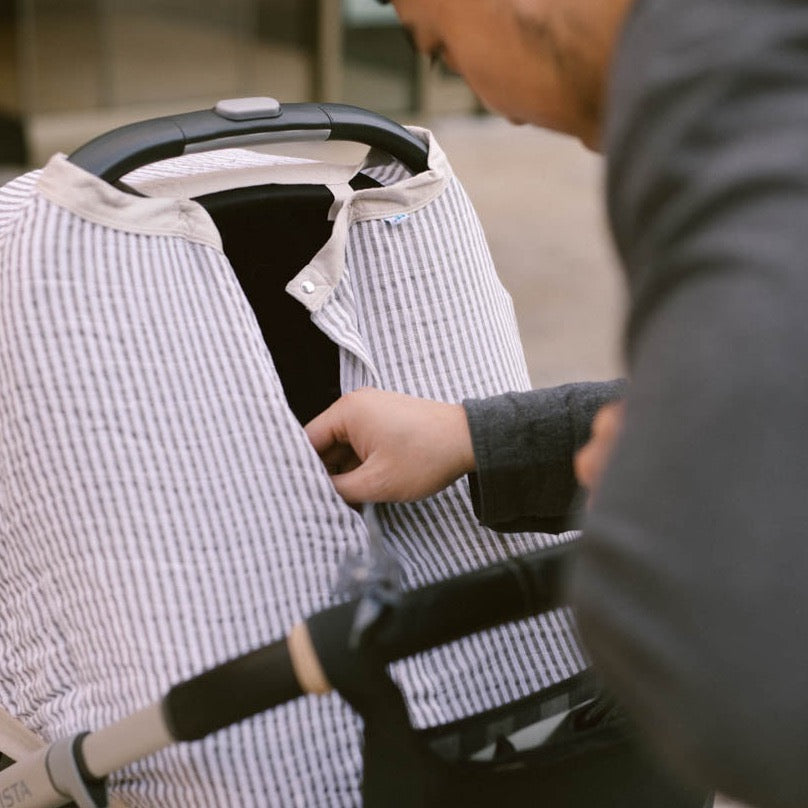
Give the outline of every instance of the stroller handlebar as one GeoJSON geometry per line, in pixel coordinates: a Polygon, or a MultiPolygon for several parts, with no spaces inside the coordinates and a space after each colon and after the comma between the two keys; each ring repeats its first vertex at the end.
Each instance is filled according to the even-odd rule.
{"type": "Polygon", "coordinates": [[[451,641],[465,635],[554,609],[564,604],[566,575],[573,549],[568,544],[532,553],[405,593],[366,636],[358,649],[350,650],[348,640],[361,599],[354,599],[317,613],[293,628],[288,637],[219,665],[171,688],[162,700],[93,733],[60,741],[0,772],[0,793],[23,794],[31,808],[54,808],[75,799],[77,805],[104,805],[103,799],[77,799],[82,789],[96,790],[110,772],[178,741],[196,740],[239,721],[308,693],[324,694],[337,687],[343,694],[351,688],[351,675],[363,653],[369,648],[375,659],[385,664],[451,641]],[[61,768],[71,774],[66,785],[53,778],[53,772],[61,768]]]}
{"type": "Polygon", "coordinates": [[[302,103],[280,105],[274,98],[221,100],[215,108],[153,119],[121,127],[96,138],[72,153],[69,161],[112,184],[116,184],[125,174],[150,163],[190,153],[230,147],[313,140],[338,140],[359,142],[382,150],[401,161],[416,174],[427,170],[428,154],[427,146],[404,127],[378,114],[349,105],[302,103]]]}
{"type": "MultiPolygon", "coordinates": [[[[193,741],[231,724],[307,693],[320,695],[340,686],[345,674],[343,668],[352,655],[348,640],[361,599],[353,599],[316,613],[292,629],[288,637],[215,667],[172,688],[162,701],[163,716],[174,740],[193,741]]],[[[389,663],[485,629],[557,608],[565,603],[566,575],[573,550],[569,544],[541,550],[404,593],[368,634],[368,643],[377,659],[389,663]]]]}

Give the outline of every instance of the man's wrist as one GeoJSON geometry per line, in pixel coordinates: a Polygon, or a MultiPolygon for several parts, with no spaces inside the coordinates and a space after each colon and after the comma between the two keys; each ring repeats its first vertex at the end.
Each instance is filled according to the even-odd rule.
{"type": "Polygon", "coordinates": [[[456,477],[460,477],[476,470],[476,462],[470,428],[465,407],[461,404],[452,404],[451,409],[451,437],[450,442],[454,459],[454,468],[456,477]]]}

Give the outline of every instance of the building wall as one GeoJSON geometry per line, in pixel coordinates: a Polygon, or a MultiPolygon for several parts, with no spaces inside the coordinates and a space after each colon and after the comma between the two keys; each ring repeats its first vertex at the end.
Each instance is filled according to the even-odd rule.
{"type": "Polygon", "coordinates": [[[25,161],[38,163],[55,151],[68,151],[105,130],[136,120],[206,107],[222,98],[268,94],[283,101],[330,100],[365,106],[398,118],[426,114],[430,98],[441,111],[460,112],[474,108],[474,100],[458,80],[427,72],[406,43],[392,10],[367,0],[0,0],[0,164],[25,161]]]}

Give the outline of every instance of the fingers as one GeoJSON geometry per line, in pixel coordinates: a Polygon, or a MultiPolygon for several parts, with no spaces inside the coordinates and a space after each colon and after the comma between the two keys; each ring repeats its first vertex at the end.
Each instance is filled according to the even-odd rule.
{"type": "Polygon", "coordinates": [[[376,483],[366,464],[361,464],[349,472],[331,475],[331,480],[337,493],[349,504],[354,505],[366,502],[384,502],[386,498],[376,483]]]}
{"type": "Polygon", "coordinates": [[[344,434],[337,406],[339,401],[305,425],[304,429],[316,452],[322,457],[333,447],[342,443],[338,438],[338,434],[344,434]]]}
{"type": "Polygon", "coordinates": [[[620,401],[605,406],[597,413],[592,425],[592,434],[588,443],[574,456],[574,471],[579,484],[595,495],[603,473],[608,463],[622,427],[624,411],[624,402],[620,401]]]}
{"type": "Polygon", "coordinates": [[[351,443],[351,438],[346,418],[350,418],[350,409],[356,406],[356,398],[343,397],[322,413],[305,425],[304,429],[312,445],[324,464],[337,493],[350,504],[358,504],[369,501],[382,501],[379,497],[374,495],[369,489],[371,478],[351,443]]]}
{"type": "Polygon", "coordinates": [[[371,388],[364,388],[345,395],[304,427],[309,439],[326,466],[337,492],[350,503],[390,501],[412,501],[434,494],[474,467],[473,447],[463,405],[437,402],[371,388]]]}
{"type": "Polygon", "coordinates": [[[354,469],[360,464],[359,460],[351,446],[347,444],[335,443],[319,454],[320,459],[330,475],[349,472],[354,469]]]}
{"type": "Polygon", "coordinates": [[[584,488],[591,489],[595,475],[596,458],[598,454],[598,448],[590,441],[577,452],[574,458],[574,470],[577,481],[584,488]]]}

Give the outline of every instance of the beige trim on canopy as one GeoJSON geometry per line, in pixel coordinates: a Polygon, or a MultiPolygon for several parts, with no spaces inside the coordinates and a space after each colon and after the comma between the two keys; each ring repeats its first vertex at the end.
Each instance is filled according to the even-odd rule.
{"type": "Polygon", "coordinates": [[[39,191],[48,200],[91,222],[132,233],[180,237],[222,250],[221,237],[212,219],[202,206],[188,197],[236,187],[259,184],[322,184],[341,188],[331,212],[334,222],[332,236],[310,262],[286,287],[286,291],[312,312],[320,310],[336,287],[343,273],[347,235],[353,223],[412,213],[428,205],[445,190],[452,176],[452,170],[444,153],[428,130],[412,127],[410,131],[429,145],[428,170],[387,186],[359,190],[349,193],[344,190],[345,183],[356,173],[366,167],[389,163],[392,158],[372,149],[359,167],[304,161],[236,168],[232,171],[186,176],[179,180],[164,179],[154,183],[147,180],[136,186],[144,192],[155,191],[165,195],[140,197],[120,190],[69,162],[63,154],[55,155],[44,168],[38,182],[39,191]],[[183,194],[182,198],[170,195],[179,191],[183,194]]]}

